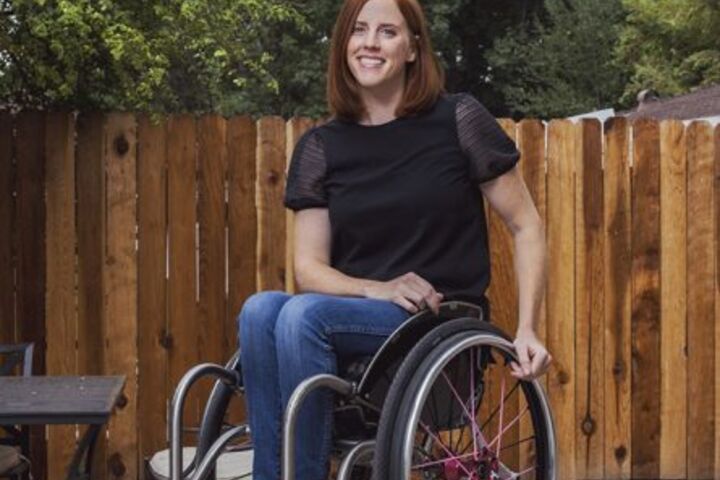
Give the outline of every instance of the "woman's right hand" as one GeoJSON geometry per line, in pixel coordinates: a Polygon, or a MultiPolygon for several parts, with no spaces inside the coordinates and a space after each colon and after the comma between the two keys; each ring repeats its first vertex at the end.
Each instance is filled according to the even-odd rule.
{"type": "Polygon", "coordinates": [[[443,294],[437,292],[431,284],[421,277],[413,272],[409,272],[391,280],[383,282],[371,282],[365,289],[365,297],[384,300],[389,300],[412,313],[416,313],[427,306],[436,316],[439,312],[439,304],[443,298],[443,294]]]}

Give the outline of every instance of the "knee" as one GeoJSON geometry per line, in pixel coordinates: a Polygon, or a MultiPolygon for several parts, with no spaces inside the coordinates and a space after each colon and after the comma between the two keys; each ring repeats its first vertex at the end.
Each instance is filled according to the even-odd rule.
{"type": "Polygon", "coordinates": [[[279,343],[284,340],[293,341],[309,336],[315,337],[324,335],[324,320],[326,316],[328,299],[327,296],[316,294],[302,294],[294,296],[284,304],[280,312],[275,327],[275,335],[279,343]]]}
{"type": "Polygon", "coordinates": [[[240,338],[251,338],[260,333],[272,332],[279,312],[289,295],[283,292],[277,291],[265,291],[253,294],[245,301],[241,310],[237,318],[237,327],[240,338]]]}

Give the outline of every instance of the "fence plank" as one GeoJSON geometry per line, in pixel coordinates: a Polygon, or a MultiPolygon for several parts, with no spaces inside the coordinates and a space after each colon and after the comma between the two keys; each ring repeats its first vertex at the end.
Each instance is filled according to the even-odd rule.
{"type": "MultiPolygon", "coordinates": [[[[518,126],[518,146],[521,153],[521,160],[520,164],[524,179],[542,221],[546,225],[547,214],[546,201],[546,193],[545,130],[544,125],[539,120],[522,120],[518,126]]],[[[544,295],[536,325],[536,332],[540,340],[546,344],[547,337],[546,298],[544,295]]],[[[534,462],[533,453],[534,447],[528,442],[520,443],[519,460],[520,466],[529,465],[534,462]]],[[[526,414],[519,420],[519,439],[529,438],[533,434],[532,417],[526,414]]],[[[547,374],[538,380],[547,390],[547,374]]],[[[522,412],[527,404],[522,396],[518,407],[522,412]]]]}
{"type": "MultiPolygon", "coordinates": [[[[45,235],[45,206],[43,197],[45,121],[43,112],[21,112],[17,117],[16,148],[17,175],[16,220],[17,229],[15,250],[16,254],[16,337],[18,341],[35,341],[33,370],[35,374],[45,374],[46,333],[45,328],[45,251],[44,247],[45,235]]],[[[40,426],[30,428],[33,475],[43,479],[46,475],[46,451],[45,428],[40,426]]]]}
{"type": "MultiPolygon", "coordinates": [[[[285,263],[286,267],[285,284],[285,288],[288,293],[295,293],[294,258],[294,212],[290,210],[286,210],[286,230],[287,234],[285,263]]],[[[312,127],[314,122],[308,118],[291,118],[286,125],[286,155],[285,174],[283,178],[286,179],[293,151],[298,141],[303,134],[312,127]]]]}
{"type": "Polygon", "coordinates": [[[583,120],[579,126],[578,149],[575,180],[575,323],[576,367],[576,474],[578,478],[596,479],[601,480],[604,476],[603,454],[604,442],[603,416],[604,402],[603,370],[604,366],[603,334],[604,312],[603,172],[602,167],[602,135],[600,123],[596,120],[583,120]]]}
{"type": "Polygon", "coordinates": [[[9,113],[4,112],[0,114],[0,232],[6,232],[4,241],[0,242],[0,343],[15,343],[15,275],[13,261],[13,246],[15,242],[11,241],[15,231],[13,220],[14,201],[13,194],[15,190],[14,181],[13,140],[13,118],[9,113]]]}
{"type": "Polygon", "coordinates": [[[168,385],[168,353],[166,348],[168,331],[167,318],[167,282],[166,278],[167,242],[167,197],[166,118],[153,122],[150,117],[143,115],[138,118],[138,152],[137,156],[138,180],[138,364],[139,371],[138,400],[139,453],[143,457],[152,455],[155,451],[165,448],[167,443],[166,412],[168,385]]]}
{"type": "MultiPolygon", "coordinates": [[[[46,194],[46,258],[51,260],[46,263],[46,332],[51,341],[48,345],[46,354],[48,375],[72,375],[77,372],[75,344],[77,336],[75,282],[75,167],[74,156],[75,140],[74,121],[72,114],[55,112],[46,116],[45,144],[46,152],[45,182],[46,194]]],[[[48,448],[48,479],[63,479],[66,474],[65,469],[71,459],[75,446],[76,425],[59,425],[48,428],[47,436],[48,448]]]]}
{"type": "Polygon", "coordinates": [[[568,121],[552,121],[549,126],[548,139],[548,161],[547,198],[549,268],[548,273],[547,318],[547,346],[552,353],[554,359],[548,379],[549,396],[556,422],[558,450],[558,478],[575,478],[575,381],[574,328],[574,261],[575,251],[574,228],[574,167],[576,150],[575,143],[575,127],[568,121]]]}
{"type": "MultiPolygon", "coordinates": [[[[229,293],[228,308],[229,321],[236,327],[235,320],[245,299],[256,291],[256,274],[257,218],[255,204],[255,193],[256,179],[255,162],[257,133],[255,124],[250,117],[243,116],[230,119],[227,126],[228,184],[229,191],[228,220],[229,293]]],[[[235,342],[231,345],[233,353],[238,347],[235,342]]]]}
{"type": "Polygon", "coordinates": [[[256,198],[258,217],[258,257],[257,282],[259,290],[285,290],[286,225],[286,218],[283,203],[285,159],[286,148],[285,143],[285,121],[280,117],[263,117],[258,123],[257,179],[256,198]]]}
{"type": "Polygon", "coordinates": [[[688,257],[687,284],[687,324],[688,364],[693,366],[688,371],[688,395],[692,402],[692,408],[688,408],[688,424],[693,426],[688,431],[687,454],[688,478],[713,478],[715,441],[714,409],[715,402],[713,389],[707,386],[708,379],[717,379],[715,369],[714,300],[715,254],[713,240],[713,180],[714,164],[713,131],[707,122],[693,122],[687,129],[688,197],[687,252],[693,252],[688,257]]]}
{"type": "Polygon", "coordinates": [[[136,236],[136,179],[137,171],[136,142],[137,137],[135,117],[131,114],[110,114],[107,118],[105,142],[105,158],[107,178],[107,221],[106,254],[103,269],[104,282],[106,347],[105,352],[105,370],[107,374],[125,375],[126,379],[123,397],[108,425],[108,472],[112,478],[138,478],[137,399],[137,260],[135,248],[136,236]]]}
{"type": "MultiPolygon", "coordinates": [[[[168,195],[168,231],[169,253],[168,306],[168,322],[171,339],[169,354],[170,389],[166,397],[170,398],[176,385],[187,370],[199,362],[197,347],[199,328],[197,320],[196,291],[196,224],[197,220],[196,207],[196,121],[190,114],[170,117],[167,129],[168,195]]],[[[191,391],[187,398],[185,406],[184,426],[196,426],[199,419],[199,410],[198,397],[195,391],[191,391]]]]}
{"type": "Polygon", "coordinates": [[[629,137],[628,122],[623,118],[612,118],[605,123],[604,215],[605,235],[605,330],[605,361],[604,374],[605,408],[604,422],[605,436],[605,474],[606,478],[628,479],[631,475],[631,454],[632,448],[631,425],[631,260],[631,176],[628,153],[629,137]]]}
{"type": "Polygon", "coordinates": [[[660,296],[659,255],[660,244],[659,179],[659,127],[656,121],[640,120],[634,123],[633,134],[632,214],[632,337],[633,360],[632,383],[632,438],[643,440],[633,442],[632,463],[632,478],[659,478],[660,418],[660,296]]]}
{"type": "MultiPolygon", "coordinates": [[[[713,139],[715,158],[714,159],[714,191],[715,225],[714,252],[716,252],[715,259],[715,340],[715,371],[717,376],[720,371],[720,254],[716,253],[720,250],[720,126],[716,126],[714,132],[714,139],[713,139]]],[[[720,382],[715,378],[715,463],[714,472],[715,478],[720,478],[720,382]]]]}
{"type": "Polygon", "coordinates": [[[677,440],[687,438],[687,420],[686,383],[687,375],[686,352],[686,222],[687,179],[684,125],[678,121],[663,121],[660,126],[660,206],[661,240],[660,258],[661,282],[661,401],[660,478],[686,478],[686,443],[677,440]]]}
{"type": "MultiPolygon", "coordinates": [[[[257,253],[257,220],[255,200],[256,174],[256,150],[257,134],[255,122],[248,116],[238,116],[228,120],[226,137],[227,141],[228,179],[228,277],[229,287],[228,310],[228,323],[234,326],[233,342],[228,347],[226,357],[230,356],[237,348],[237,330],[236,319],[245,300],[256,291],[257,253]]],[[[245,420],[245,408],[241,401],[231,404],[229,419],[238,422],[245,420]]]]}
{"type": "MultiPolygon", "coordinates": [[[[79,374],[102,374],[104,370],[104,348],[105,342],[103,296],[103,259],[105,250],[105,193],[106,187],[104,161],[104,116],[99,113],[81,113],[76,120],[77,139],[76,156],[77,212],[76,220],[77,236],[77,266],[78,310],[77,317],[78,333],[77,358],[79,374]]],[[[106,436],[104,428],[98,438],[94,455],[93,477],[101,480],[106,478],[106,436]]],[[[81,427],[81,435],[87,427],[81,427]]]]}
{"type": "MultiPolygon", "coordinates": [[[[488,205],[486,209],[487,213],[490,252],[491,280],[487,294],[492,306],[491,321],[514,338],[518,322],[518,302],[517,281],[514,268],[514,243],[511,233],[500,216],[488,205]]],[[[506,400],[505,408],[505,418],[512,419],[518,415],[520,389],[506,400]]],[[[498,122],[505,132],[512,140],[516,140],[516,124],[510,119],[499,119],[498,122]]],[[[518,449],[514,448],[503,455],[503,461],[508,463],[514,469],[518,469],[518,449]]],[[[516,443],[519,439],[519,425],[515,423],[504,436],[508,444],[516,443]]],[[[491,393],[492,404],[499,405],[500,395],[500,385],[499,380],[494,383],[491,393]]],[[[515,379],[508,376],[506,381],[515,379]]]]}
{"type": "MultiPolygon", "coordinates": [[[[217,115],[205,115],[198,120],[198,194],[199,252],[199,299],[198,308],[200,327],[198,350],[200,361],[223,364],[228,360],[223,356],[233,338],[232,327],[226,323],[225,227],[226,215],[225,182],[227,168],[226,145],[226,124],[224,119],[217,115]]],[[[206,378],[198,387],[198,393],[202,403],[209,394],[212,383],[206,378]]]]}

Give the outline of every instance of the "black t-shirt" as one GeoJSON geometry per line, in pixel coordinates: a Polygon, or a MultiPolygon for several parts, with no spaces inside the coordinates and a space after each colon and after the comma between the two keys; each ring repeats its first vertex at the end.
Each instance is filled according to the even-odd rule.
{"type": "Polygon", "coordinates": [[[331,230],[331,266],[350,276],[385,281],[412,271],[427,280],[449,300],[464,300],[480,304],[490,280],[490,269],[486,222],[479,184],[507,172],[518,162],[520,156],[513,141],[506,135],[492,115],[470,94],[442,94],[431,110],[416,116],[400,117],[382,125],[366,126],[336,119],[307,131],[299,140],[294,150],[289,171],[284,205],[293,210],[308,208],[328,208],[331,230]]]}

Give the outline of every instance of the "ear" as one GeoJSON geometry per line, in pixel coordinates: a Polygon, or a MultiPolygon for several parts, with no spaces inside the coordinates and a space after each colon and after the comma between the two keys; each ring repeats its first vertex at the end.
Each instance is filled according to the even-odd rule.
{"type": "Polygon", "coordinates": [[[411,49],[411,50],[408,55],[406,62],[409,63],[413,63],[416,59],[417,54],[415,49],[411,49]]]}

